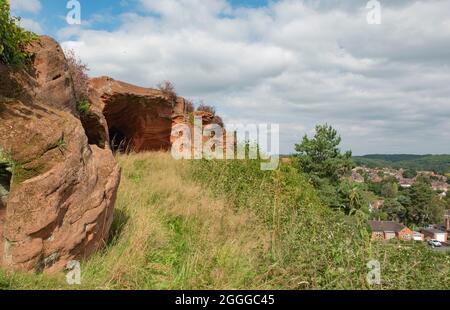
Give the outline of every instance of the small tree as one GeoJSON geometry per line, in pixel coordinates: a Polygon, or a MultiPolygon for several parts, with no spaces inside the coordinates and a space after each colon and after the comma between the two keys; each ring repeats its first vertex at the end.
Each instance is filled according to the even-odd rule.
{"type": "Polygon", "coordinates": [[[406,215],[406,210],[404,206],[396,199],[392,198],[388,198],[384,200],[383,210],[387,215],[387,219],[390,220],[396,220],[403,221],[406,215]]]}
{"type": "Polygon", "coordinates": [[[175,106],[178,96],[175,90],[175,87],[173,83],[167,80],[162,82],[157,85],[158,89],[162,92],[164,96],[166,96],[173,107],[175,106]]]}
{"type": "Polygon", "coordinates": [[[408,221],[419,225],[430,224],[436,224],[443,220],[443,214],[445,207],[445,202],[437,197],[436,193],[432,189],[429,181],[425,178],[418,178],[414,184],[408,189],[407,193],[408,199],[404,205],[407,210],[407,215],[408,221]]]}
{"type": "Polygon", "coordinates": [[[350,150],[343,154],[338,147],[341,142],[341,138],[338,134],[337,131],[330,126],[326,124],[324,125],[316,125],[316,132],[314,138],[310,139],[306,134],[299,145],[298,143],[295,148],[296,149],[300,167],[303,171],[310,174],[315,177],[329,179],[333,182],[338,182],[340,177],[346,175],[351,169],[353,164],[351,160],[352,154],[350,150]]]}

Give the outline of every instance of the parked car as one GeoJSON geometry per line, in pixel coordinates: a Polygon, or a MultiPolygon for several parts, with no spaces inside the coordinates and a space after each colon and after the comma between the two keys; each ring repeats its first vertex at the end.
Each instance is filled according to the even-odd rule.
{"type": "Polygon", "coordinates": [[[439,241],[434,239],[430,240],[429,239],[428,243],[430,246],[435,247],[441,247],[442,245],[443,244],[439,241]]]}

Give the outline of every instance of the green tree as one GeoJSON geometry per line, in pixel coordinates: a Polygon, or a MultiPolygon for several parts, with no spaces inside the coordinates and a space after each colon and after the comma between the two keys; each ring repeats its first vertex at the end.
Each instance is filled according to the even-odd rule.
{"type": "Polygon", "coordinates": [[[398,185],[396,182],[392,182],[388,181],[387,182],[383,182],[383,183],[381,186],[380,192],[381,196],[385,197],[386,198],[394,198],[397,196],[398,192],[398,185]]]}
{"type": "Polygon", "coordinates": [[[432,189],[429,181],[425,178],[418,178],[408,191],[407,195],[409,200],[405,206],[407,210],[407,218],[409,222],[420,225],[440,223],[443,218],[443,214],[445,207],[445,202],[437,196],[437,195],[432,189]]]}
{"type": "Polygon", "coordinates": [[[316,126],[316,132],[314,137],[310,139],[307,135],[304,136],[300,144],[296,144],[295,148],[297,152],[296,156],[298,157],[300,168],[305,172],[319,178],[325,178],[329,179],[333,182],[338,182],[341,176],[347,175],[353,166],[351,159],[352,154],[350,150],[343,154],[338,147],[341,142],[341,138],[338,134],[337,131],[327,124],[316,126]]]}
{"type": "Polygon", "coordinates": [[[339,201],[339,205],[345,209],[346,213],[348,213],[353,210],[361,210],[368,213],[369,201],[368,196],[368,192],[367,192],[364,184],[358,184],[347,180],[340,183],[337,190],[339,201]]]}
{"type": "Polygon", "coordinates": [[[391,198],[387,198],[384,202],[383,208],[383,212],[387,214],[387,219],[392,220],[396,220],[403,221],[406,216],[406,208],[396,199],[391,198]]]}
{"type": "Polygon", "coordinates": [[[443,223],[444,221],[444,214],[447,207],[447,202],[443,199],[437,195],[434,195],[431,202],[431,222],[437,224],[443,223]]]}
{"type": "Polygon", "coordinates": [[[0,62],[10,65],[24,66],[29,61],[31,54],[24,48],[30,43],[38,37],[33,33],[23,29],[17,25],[20,19],[15,17],[10,17],[10,8],[8,0],[0,0],[0,62]]]}
{"type": "Polygon", "coordinates": [[[413,178],[417,175],[417,172],[415,170],[411,169],[406,169],[403,173],[403,177],[406,178],[412,179],[413,178]]]}

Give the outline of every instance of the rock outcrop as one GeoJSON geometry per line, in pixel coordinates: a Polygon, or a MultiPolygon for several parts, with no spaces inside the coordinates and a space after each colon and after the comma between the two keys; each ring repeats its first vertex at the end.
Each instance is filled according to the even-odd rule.
{"type": "MultiPolygon", "coordinates": [[[[171,135],[173,126],[180,124],[187,124],[193,130],[193,122],[195,117],[201,118],[203,126],[218,123],[222,125],[220,118],[209,112],[199,111],[186,113],[187,100],[178,96],[175,102],[171,102],[170,96],[159,90],[140,87],[106,77],[90,79],[90,96],[91,108],[88,114],[82,118],[86,132],[90,140],[103,146],[109,144],[112,149],[125,152],[130,151],[138,152],[149,151],[170,150],[172,143],[179,137],[171,135]],[[91,131],[95,133],[102,132],[108,133],[101,137],[90,135],[91,131]],[[96,130],[103,127],[103,131],[96,130]]],[[[204,142],[210,137],[203,137],[204,142]]]]}
{"type": "Polygon", "coordinates": [[[115,199],[120,177],[120,171],[107,144],[106,120],[101,115],[91,121],[92,125],[84,129],[76,111],[73,86],[64,55],[59,45],[50,37],[42,37],[29,48],[34,54],[33,62],[28,72],[0,64],[0,230],[0,266],[14,269],[55,271],[63,268],[69,260],[87,257],[105,243],[112,222],[115,199]]]}
{"type": "Polygon", "coordinates": [[[76,108],[73,84],[64,54],[59,45],[50,37],[42,37],[29,48],[34,53],[32,64],[27,71],[16,69],[0,64],[0,266],[15,269],[46,271],[61,270],[69,260],[86,257],[103,245],[107,239],[113,216],[113,210],[120,177],[120,170],[115,161],[112,151],[132,151],[136,152],[162,150],[169,150],[175,137],[171,136],[173,126],[182,123],[193,128],[193,118],[200,117],[205,125],[217,122],[217,117],[207,112],[196,112],[186,113],[187,103],[185,99],[155,89],[138,87],[106,77],[91,79],[89,93],[90,109],[80,115],[76,108]]]}
{"type": "Polygon", "coordinates": [[[103,127],[109,134],[99,139],[93,137],[93,140],[101,140],[103,144],[109,140],[112,148],[137,152],[161,150],[169,150],[171,145],[170,139],[173,120],[173,116],[182,114],[184,109],[184,99],[179,97],[175,103],[170,102],[170,98],[160,91],[155,89],[139,87],[107,77],[90,79],[90,94],[91,110],[84,121],[88,133],[92,127],[103,127]],[[106,123],[100,123],[102,116],[106,119],[106,123]]]}

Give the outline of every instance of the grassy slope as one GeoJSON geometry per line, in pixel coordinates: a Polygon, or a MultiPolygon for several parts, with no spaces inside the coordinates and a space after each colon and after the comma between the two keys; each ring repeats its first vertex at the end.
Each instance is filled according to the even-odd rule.
{"type": "Polygon", "coordinates": [[[151,153],[119,157],[119,161],[123,169],[123,177],[118,196],[112,238],[105,249],[82,264],[82,285],[78,287],[66,287],[63,273],[50,276],[0,272],[0,288],[16,289],[73,288],[102,289],[258,289],[273,288],[312,289],[320,288],[331,289],[341,288],[358,289],[368,288],[365,279],[368,271],[366,264],[373,257],[381,262],[383,284],[376,288],[450,288],[450,255],[436,254],[420,244],[394,242],[387,244],[369,243],[364,219],[360,216],[347,218],[321,206],[312,188],[290,165],[273,172],[261,172],[257,162],[175,162],[168,154],[151,153]]]}

